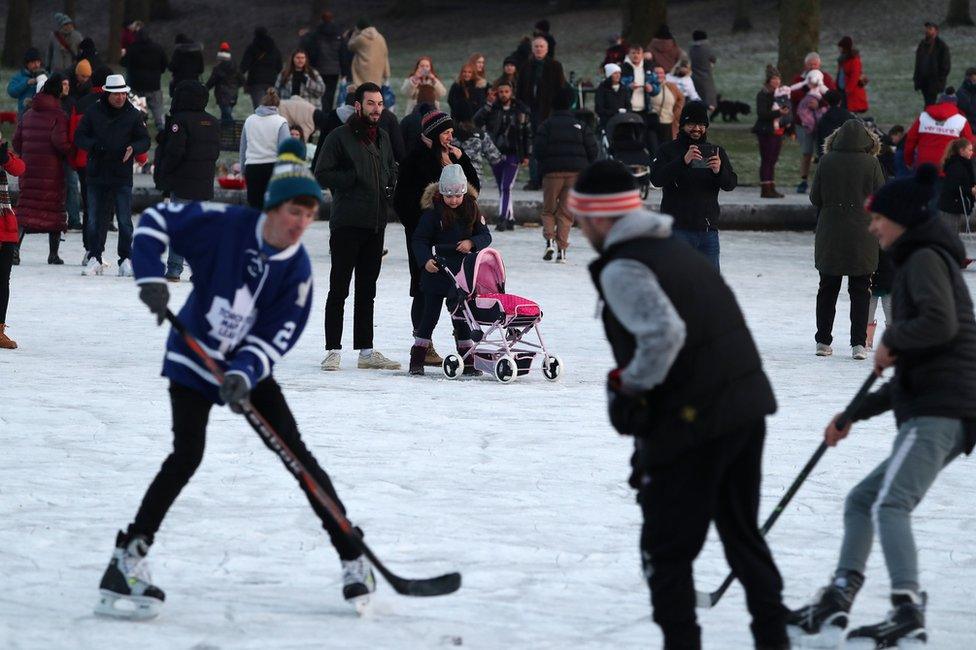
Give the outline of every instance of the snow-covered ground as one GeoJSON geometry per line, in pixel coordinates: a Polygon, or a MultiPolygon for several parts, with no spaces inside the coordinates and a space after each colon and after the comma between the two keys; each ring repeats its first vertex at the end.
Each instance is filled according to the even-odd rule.
{"type": "MultiPolygon", "coordinates": [[[[27,237],[21,266],[14,268],[8,330],[21,349],[0,355],[0,648],[428,648],[458,645],[471,648],[646,648],[660,645],[638,559],[639,512],[626,481],[631,441],[614,434],[605,417],[603,383],[612,360],[598,320],[586,263],[593,256],[576,230],[568,266],[541,262],[541,232],[526,228],[496,239],[509,267],[508,291],[534,298],[544,307],[543,331],[565,364],[565,377],[554,385],[535,373],[511,385],[359,370],[349,349],[338,374],[319,371],[323,350],[322,316],[328,280],[327,224],[315,224],[307,238],[317,280],[313,322],[276,372],[309,446],[332,475],[349,511],[378,555],[403,576],[429,576],[456,569],[465,577],[460,592],[430,600],[399,597],[382,582],[370,618],[356,619],[341,598],[338,560],[293,479],[240,418],[221,408],[212,413],[206,456],[196,476],[172,509],[151,552],[154,577],[168,595],[161,617],[142,624],[93,617],[97,585],[119,528],[126,526],[171,444],[167,386],[159,374],[165,330],[156,326],[127,278],[80,276],[81,237],[70,233],[61,250],[68,266],[46,266],[46,236],[27,237]]],[[[775,388],[781,410],[770,422],[765,459],[762,516],[768,513],[818,443],[824,423],[855,391],[870,368],[849,358],[846,294],[839,300],[834,358],[813,356],[815,273],[810,234],[724,233],[723,270],[746,312],[775,388]]],[[[826,455],[769,537],[786,582],[787,602],[794,607],[825,582],[837,554],[844,494],[888,451],[894,421],[888,416],[857,426],[853,437],[826,455]]],[[[976,521],[971,460],[959,460],[946,470],[914,516],[924,585],[930,591],[931,648],[976,648],[976,521]]],[[[376,348],[406,364],[410,335],[403,230],[393,225],[376,303],[376,348]]],[[[751,647],[741,587],[735,586],[715,609],[700,614],[707,648],[723,649],[751,647]]],[[[855,624],[874,622],[887,611],[887,577],[877,547],[854,616],[855,624]]],[[[714,589],[729,569],[713,536],[695,566],[699,589],[714,589]]],[[[434,338],[441,353],[450,349],[446,317],[434,338]]],[[[177,307],[191,288],[186,282],[172,288],[177,307]]]]}

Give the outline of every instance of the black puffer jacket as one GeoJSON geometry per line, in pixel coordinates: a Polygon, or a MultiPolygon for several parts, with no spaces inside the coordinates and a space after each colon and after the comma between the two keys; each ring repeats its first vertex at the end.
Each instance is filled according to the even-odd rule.
{"type": "Polygon", "coordinates": [[[533,152],[539,162],[541,174],[556,172],[580,172],[597,158],[597,143],[592,129],[575,118],[570,110],[556,110],[540,127],[535,137],[533,152]]]}
{"type": "Polygon", "coordinates": [[[222,60],[215,65],[206,83],[206,87],[214,90],[214,97],[218,106],[236,106],[240,87],[244,84],[244,79],[234,62],[229,60],[222,60]]]}
{"type": "Polygon", "coordinates": [[[179,198],[197,201],[213,199],[214,193],[213,179],[216,161],[220,152],[220,120],[205,111],[208,99],[208,91],[202,83],[191,81],[183,81],[177,86],[171,109],[156,152],[156,182],[158,188],[179,198]]]}
{"type": "Polygon", "coordinates": [[[943,169],[945,176],[942,185],[938,206],[941,211],[953,214],[968,214],[972,211],[974,199],[972,189],[976,183],[976,173],[974,173],[973,161],[954,154],[946,162],[943,169]]]}
{"type": "Polygon", "coordinates": [[[180,81],[189,80],[199,81],[204,69],[203,55],[201,43],[180,43],[175,46],[169,65],[169,69],[172,73],[171,87],[173,90],[180,81]]]}
{"type": "Polygon", "coordinates": [[[328,75],[336,75],[340,74],[339,55],[341,40],[341,34],[334,22],[321,22],[315,30],[307,33],[301,40],[300,44],[306,51],[309,57],[309,63],[324,77],[328,75]]]}
{"type": "MultiPolygon", "coordinates": [[[[892,296],[893,319],[886,328],[881,341],[896,355],[895,376],[879,390],[869,395],[855,419],[866,419],[892,408],[899,424],[914,417],[937,416],[970,421],[969,431],[973,431],[972,423],[976,418],[976,327],[971,296],[959,268],[966,256],[962,241],[935,218],[908,229],[889,249],[896,267],[892,296]]],[[[973,439],[970,433],[970,451],[973,439]]]]}
{"type": "Polygon", "coordinates": [[[528,107],[521,102],[513,98],[510,106],[507,110],[498,100],[492,104],[483,107],[474,115],[474,124],[480,128],[484,128],[500,152],[504,154],[515,154],[521,159],[527,158],[531,152],[531,118],[528,107]]]}
{"type": "Polygon", "coordinates": [[[120,62],[126,69],[126,80],[134,92],[139,95],[160,90],[161,86],[160,80],[168,65],[168,61],[162,46],[151,40],[145,29],[138,31],[135,41],[126,51],[120,62]]]}
{"type": "Polygon", "coordinates": [[[281,54],[274,41],[264,27],[257,27],[254,32],[254,39],[246,48],[242,58],[240,68],[241,72],[246,74],[246,86],[270,86],[274,84],[283,67],[281,54]]]}
{"type": "Polygon", "coordinates": [[[74,144],[87,152],[86,176],[88,185],[133,186],[133,160],[136,155],[147,152],[150,146],[150,139],[144,120],[144,114],[127,101],[119,110],[108,104],[108,95],[101,95],[98,101],[84,113],[74,137],[74,144]],[[126,161],[122,161],[128,146],[133,147],[133,155],[126,161]]]}
{"type": "MultiPolygon", "coordinates": [[[[439,181],[442,168],[438,152],[421,144],[410,151],[400,167],[400,173],[393,199],[393,206],[399,220],[408,232],[412,232],[417,226],[422,212],[421,205],[421,198],[429,184],[439,181]]],[[[461,150],[461,157],[450,156],[452,163],[460,164],[470,185],[480,192],[480,184],[478,175],[468,156],[461,150]]]]}
{"type": "Polygon", "coordinates": [[[618,89],[614,91],[611,79],[606,79],[597,87],[595,98],[595,111],[600,121],[601,126],[605,126],[609,119],[621,112],[629,112],[631,108],[632,89],[622,83],[618,84],[618,89]]]}

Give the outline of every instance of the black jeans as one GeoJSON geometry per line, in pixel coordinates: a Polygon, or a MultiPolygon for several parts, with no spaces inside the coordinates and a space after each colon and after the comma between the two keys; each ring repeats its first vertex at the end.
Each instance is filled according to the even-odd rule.
{"type": "Polygon", "coordinates": [[[412,245],[412,239],[415,228],[404,226],[408,261],[409,277],[409,294],[412,298],[411,305],[411,321],[414,335],[416,336],[418,328],[423,317],[425,301],[424,295],[419,288],[419,280],[421,271],[417,264],[417,262],[412,245]]]}
{"type": "MultiPolygon", "coordinates": [[[[815,338],[817,343],[830,345],[833,339],[832,332],[835,316],[837,298],[839,294],[843,276],[832,276],[821,273],[816,303],[816,312],[817,332],[815,338]]],[[[861,276],[848,276],[848,290],[850,298],[850,315],[851,327],[850,342],[851,346],[866,345],[866,336],[870,298],[870,274],[861,276]]]]}
{"type": "Polygon", "coordinates": [[[247,163],[244,169],[248,205],[253,208],[258,209],[263,209],[265,192],[269,184],[273,171],[275,163],[269,163],[253,164],[247,163]]]}
{"type": "Polygon", "coordinates": [[[321,75],[325,84],[325,90],[321,99],[322,105],[322,111],[327,115],[333,108],[339,77],[339,74],[330,74],[328,75],[321,75]]]}
{"type": "MultiPolygon", "coordinates": [[[[146,536],[151,543],[167,512],[200,463],[203,457],[208,419],[213,403],[193,389],[171,382],[169,390],[172,409],[174,445],[173,451],[166,459],[157,475],[147,490],[134,521],[128,528],[128,533],[146,536]]],[[[258,384],[251,392],[251,403],[276,431],[293,454],[304,466],[319,485],[345,514],[344,508],[328,476],[302,441],[297,425],[277,383],[269,377],[258,384]]],[[[299,481],[299,485],[308,498],[312,508],[318,516],[342,559],[355,559],[360,553],[339,528],[305,484],[299,481]]]]}
{"type": "Polygon", "coordinates": [[[0,243],[0,324],[6,323],[6,317],[9,300],[9,281],[14,255],[18,247],[18,243],[8,242],[0,243]]]}
{"type": "Polygon", "coordinates": [[[788,611],[781,602],[782,579],[757,525],[761,476],[761,462],[765,433],[765,422],[760,420],[740,431],[717,439],[682,456],[672,464],[644,469],[639,496],[644,520],[641,538],[641,549],[650,588],[654,620],[664,632],[664,649],[700,649],[700,629],[696,621],[692,564],[705,542],[710,523],[714,520],[731,568],[745,589],[747,605],[752,618],[751,628],[756,644],[779,647],[787,642],[785,624],[788,611]]]}
{"type": "Polygon", "coordinates": [[[331,229],[330,240],[331,261],[330,284],[325,309],[325,323],[326,347],[329,351],[341,349],[345,300],[348,296],[352,277],[355,272],[354,307],[354,329],[353,348],[358,349],[373,348],[373,319],[376,285],[381,266],[385,231],[353,227],[339,227],[331,229]]]}
{"type": "MultiPolygon", "coordinates": [[[[415,331],[415,337],[423,339],[430,339],[438,321],[443,308],[445,297],[431,294],[423,294],[423,310],[418,324],[415,331]]],[[[464,318],[452,318],[455,340],[460,341],[470,341],[471,331],[464,318]]]]}

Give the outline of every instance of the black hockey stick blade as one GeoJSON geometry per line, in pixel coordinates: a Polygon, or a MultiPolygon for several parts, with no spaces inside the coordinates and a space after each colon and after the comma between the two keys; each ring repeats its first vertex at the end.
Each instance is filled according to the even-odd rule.
{"type": "MultiPolygon", "coordinates": [[[[423,597],[446,595],[457,591],[461,585],[461,573],[454,572],[431,578],[421,579],[408,579],[397,576],[387,571],[382,567],[381,572],[397,593],[408,596],[423,597]]],[[[381,565],[375,565],[379,570],[381,565]]]]}
{"type": "MultiPolygon", "coordinates": [[[[764,538],[828,449],[826,442],[821,442],[817,449],[807,462],[782,498],[764,523],[760,531],[764,538]]],[[[861,406],[871,387],[879,376],[873,370],[839,417],[836,424],[839,429],[843,429],[852,419],[854,414],[861,406]]],[[[722,583],[719,588],[712,592],[695,591],[696,607],[702,609],[707,609],[715,606],[736,579],[734,573],[730,572],[722,583]]]]}

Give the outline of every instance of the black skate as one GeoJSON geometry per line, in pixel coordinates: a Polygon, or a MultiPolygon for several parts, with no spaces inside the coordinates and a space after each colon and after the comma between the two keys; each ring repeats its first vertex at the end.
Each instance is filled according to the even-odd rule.
{"type": "Polygon", "coordinates": [[[884,648],[922,648],[927,642],[927,633],[925,628],[924,613],[927,597],[925,593],[917,594],[905,591],[892,594],[891,599],[893,607],[883,622],[855,629],[848,634],[846,648],[861,648],[865,649],[884,648]]]}
{"type": "Polygon", "coordinates": [[[161,606],[165,599],[165,593],[152,583],[145,557],[148,551],[148,545],[145,538],[138,536],[128,539],[125,533],[119,531],[114,552],[100,583],[100,597],[95,609],[95,614],[139,620],[150,619],[158,615],[161,606]]]}
{"type": "Polygon", "coordinates": [[[361,615],[365,613],[370,601],[370,595],[376,590],[376,584],[371,565],[366,556],[362,555],[354,560],[342,560],[343,580],[343,598],[361,615]]]}
{"type": "Polygon", "coordinates": [[[819,590],[811,603],[790,613],[787,622],[787,630],[796,647],[813,648],[838,648],[849,620],[849,613],[854,599],[864,580],[864,576],[856,572],[841,572],[836,575],[830,585],[819,590]]]}

